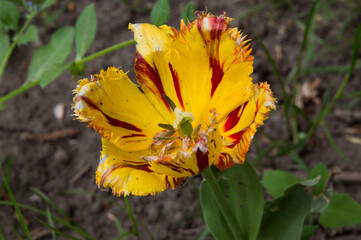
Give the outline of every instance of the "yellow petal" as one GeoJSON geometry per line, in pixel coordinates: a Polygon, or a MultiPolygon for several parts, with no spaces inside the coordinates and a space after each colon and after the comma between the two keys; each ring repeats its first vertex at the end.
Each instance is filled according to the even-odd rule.
{"type": "Polygon", "coordinates": [[[174,189],[183,184],[186,179],[185,177],[177,178],[154,172],[150,169],[149,164],[140,157],[141,155],[145,155],[150,152],[144,151],[130,153],[120,149],[109,141],[103,138],[102,140],[103,144],[103,150],[99,159],[101,159],[96,172],[96,182],[101,189],[112,189],[114,195],[127,195],[131,194],[140,196],[144,196],[149,194],[154,195],[171,187],[174,189]]]}
{"type": "Polygon", "coordinates": [[[100,133],[103,137],[108,139],[119,147],[130,151],[148,149],[154,135],[162,129],[157,124],[165,121],[151,104],[139,90],[136,85],[132,83],[124,72],[113,67],[109,67],[107,71],[102,70],[100,74],[93,77],[91,81],[84,79],[80,80],[77,87],[73,106],[75,113],[81,121],[89,122],[89,126],[93,128],[100,133]]]}
{"type": "Polygon", "coordinates": [[[233,133],[232,131],[228,131],[234,134],[227,134],[227,132],[223,132],[223,135],[228,142],[232,144],[228,145],[225,145],[222,154],[220,158],[216,160],[215,165],[222,170],[230,167],[237,163],[243,163],[245,159],[245,156],[249,149],[250,144],[259,126],[263,125],[263,121],[267,119],[267,115],[271,109],[275,109],[275,100],[271,91],[267,83],[260,83],[259,85],[255,85],[255,95],[246,105],[253,106],[255,111],[248,114],[244,112],[240,115],[238,119],[238,124],[235,124],[235,128],[238,128],[238,125],[243,126],[243,121],[246,123],[251,116],[253,119],[252,123],[248,126],[240,131],[233,133]]]}
{"type": "Polygon", "coordinates": [[[134,66],[137,80],[149,101],[154,105],[157,110],[167,121],[166,123],[172,124],[174,120],[175,116],[164,95],[166,95],[173,101],[178,104],[176,96],[175,84],[172,79],[172,74],[168,64],[170,56],[169,54],[170,38],[171,28],[166,26],[159,27],[149,24],[130,24],[129,28],[134,32],[134,36],[137,43],[137,51],[134,66]]]}

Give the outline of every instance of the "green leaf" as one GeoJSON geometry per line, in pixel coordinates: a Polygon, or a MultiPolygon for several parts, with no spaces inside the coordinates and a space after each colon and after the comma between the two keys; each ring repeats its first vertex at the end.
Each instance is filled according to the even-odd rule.
{"type": "MultiPolygon", "coordinates": [[[[222,173],[224,180],[219,182],[220,185],[227,199],[228,204],[233,211],[245,236],[241,236],[245,239],[253,240],[256,239],[261,221],[263,209],[263,192],[258,177],[253,168],[247,161],[242,165],[236,165],[222,173]]],[[[201,185],[201,194],[200,198],[205,221],[210,231],[216,239],[232,239],[232,236],[229,236],[231,232],[220,210],[217,205],[207,181],[203,181],[201,185]]]]}
{"type": "Polygon", "coordinates": [[[195,17],[194,18],[195,10],[195,6],[194,2],[189,2],[184,8],[181,14],[181,18],[186,24],[188,19],[190,22],[193,21],[195,17]]]}
{"type": "Polygon", "coordinates": [[[301,238],[301,240],[310,240],[311,238],[314,234],[318,227],[319,226],[311,225],[304,225],[303,228],[301,238]]]}
{"type": "Polygon", "coordinates": [[[20,37],[18,42],[19,46],[21,44],[26,44],[30,42],[34,42],[38,40],[38,31],[35,25],[30,25],[25,33],[21,36],[20,37]]]}
{"type": "Polygon", "coordinates": [[[300,178],[288,172],[283,171],[279,170],[272,170],[265,173],[262,181],[264,186],[268,193],[274,197],[275,198],[277,198],[283,195],[284,191],[288,188],[297,183],[301,180],[300,178]]]}
{"type": "Polygon", "coordinates": [[[321,177],[319,176],[316,177],[312,179],[306,179],[299,182],[299,184],[300,184],[307,187],[313,187],[317,185],[320,181],[321,177]]]}
{"type": "Polygon", "coordinates": [[[56,79],[64,72],[71,67],[71,63],[64,63],[62,64],[55,64],[50,66],[44,73],[42,79],[41,77],[40,85],[43,89],[44,88],[49,84],[56,79]]]}
{"type": "Polygon", "coordinates": [[[321,215],[319,221],[322,226],[326,227],[335,228],[339,228],[353,225],[361,223],[361,205],[358,203],[348,195],[335,192],[331,201],[328,207],[321,215]]]}
{"type": "Polygon", "coordinates": [[[66,59],[72,49],[73,44],[74,32],[74,28],[70,27],[63,27],[57,31],[53,34],[49,43],[37,49],[32,58],[31,64],[30,65],[28,77],[25,84],[28,84],[37,80],[41,80],[50,67],[57,64],[62,64],[66,59]]]}
{"type": "Polygon", "coordinates": [[[168,0],[158,0],[157,2],[152,9],[151,14],[151,22],[153,25],[160,26],[167,23],[170,13],[170,5],[168,0]]]}
{"type": "Polygon", "coordinates": [[[313,191],[314,195],[319,195],[323,192],[328,179],[328,170],[326,166],[322,163],[318,163],[311,171],[309,175],[309,178],[314,178],[318,176],[320,176],[320,180],[318,184],[314,186],[313,191]]]}
{"type": "Polygon", "coordinates": [[[89,6],[85,8],[78,19],[76,23],[75,29],[76,47],[76,60],[81,60],[84,55],[91,45],[95,37],[97,26],[97,21],[96,14],[94,6],[94,4],[90,4],[89,6]]]}
{"type": "MultiPolygon", "coordinates": [[[[2,61],[3,62],[10,47],[10,43],[9,36],[5,33],[7,32],[2,31],[1,27],[0,29],[0,66],[2,65],[2,61]]],[[[0,24],[1,26],[1,22],[0,24]]]]}
{"type": "Polygon", "coordinates": [[[258,240],[268,239],[266,240],[294,240],[299,239],[306,216],[311,212],[312,196],[307,187],[300,184],[296,184],[287,190],[283,196],[274,200],[266,204],[265,207],[260,233],[258,240]]]}
{"type": "Polygon", "coordinates": [[[54,2],[57,0],[45,0],[41,6],[41,10],[45,9],[45,8],[49,7],[54,4],[54,2]]]}
{"type": "Polygon", "coordinates": [[[328,190],[315,197],[315,195],[312,204],[311,212],[316,213],[321,213],[326,210],[333,196],[333,191],[332,189],[328,189],[328,190]]]}
{"type": "Polygon", "coordinates": [[[0,2],[0,22],[1,22],[8,28],[12,30],[17,31],[18,29],[18,24],[20,15],[19,11],[14,3],[8,1],[2,0],[0,2]]]}

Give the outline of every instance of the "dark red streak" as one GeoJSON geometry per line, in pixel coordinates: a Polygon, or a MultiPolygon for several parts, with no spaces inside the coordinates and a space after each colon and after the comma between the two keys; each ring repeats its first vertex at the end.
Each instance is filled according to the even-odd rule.
{"type": "Polygon", "coordinates": [[[224,131],[228,131],[235,127],[238,123],[239,122],[244,110],[246,107],[248,103],[247,101],[246,103],[245,103],[234,110],[230,113],[228,114],[227,119],[224,125],[224,131]],[[242,110],[241,114],[239,114],[240,109],[241,111],[242,106],[244,106],[242,110]]]}
{"type": "Polygon", "coordinates": [[[135,66],[136,77],[139,81],[144,82],[142,79],[142,74],[144,74],[149,80],[153,82],[157,89],[159,93],[162,100],[168,109],[168,110],[172,111],[167,101],[163,96],[163,93],[165,96],[165,92],[157,69],[155,65],[154,68],[141,56],[139,52],[136,53],[135,64],[134,68],[135,66]]]}
{"type": "Polygon", "coordinates": [[[144,137],[147,135],[143,134],[130,134],[132,135],[127,135],[122,137],[122,139],[126,138],[137,137],[144,137]]]}
{"type": "Polygon", "coordinates": [[[129,130],[135,131],[138,132],[142,132],[142,130],[135,126],[129,123],[115,119],[111,117],[106,114],[100,109],[88,98],[84,96],[78,96],[77,98],[78,102],[79,100],[83,101],[90,107],[99,111],[105,116],[108,121],[108,123],[112,125],[112,126],[119,127],[129,130]]]}
{"type": "Polygon", "coordinates": [[[201,172],[208,167],[209,163],[208,156],[208,152],[204,153],[199,149],[198,149],[196,153],[197,163],[198,169],[199,167],[199,172],[201,172]]]}
{"type": "Polygon", "coordinates": [[[240,131],[240,132],[235,133],[229,136],[229,137],[233,139],[233,141],[232,141],[234,145],[230,147],[232,147],[232,148],[239,143],[242,138],[244,131],[240,131]]]}
{"type": "Polygon", "coordinates": [[[180,87],[179,77],[178,74],[173,68],[171,63],[169,63],[169,68],[171,72],[172,76],[175,89],[176,90],[176,94],[182,108],[182,110],[186,110],[184,108],[184,104],[182,98],[180,87]]]}
{"type": "Polygon", "coordinates": [[[218,59],[214,59],[210,58],[210,66],[212,70],[212,76],[211,80],[212,86],[211,93],[211,97],[213,97],[213,95],[218,86],[222,80],[224,73],[222,67],[221,67],[218,59]]]}

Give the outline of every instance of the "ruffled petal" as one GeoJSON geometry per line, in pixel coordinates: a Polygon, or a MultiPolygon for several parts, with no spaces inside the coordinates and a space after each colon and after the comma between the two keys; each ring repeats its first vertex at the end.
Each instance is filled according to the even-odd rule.
{"type": "Polygon", "coordinates": [[[148,162],[141,158],[142,155],[146,156],[151,153],[148,151],[128,152],[122,150],[107,140],[102,138],[103,148],[100,158],[101,159],[96,172],[96,182],[100,188],[105,190],[112,189],[114,195],[127,195],[131,194],[141,196],[150,195],[148,194],[154,195],[167,189],[170,188],[174,189],[183,184],[187,178],[184,177],[176,178],[152,171],[148,162]]]}
{"type": "Polygon", "coordinates": [[[260,83],[259,85],[255,85],[255,95],[247,102],[247,106],[240,107],[240,109],[230,114],[223,122],[221,129],[223,129],[222,135],[224,136],[224,148],[220,158],[217,159],[214,164],[220,169],[223,170],[232,166],[237,163],[243,163],[245,159],[245,156],[249,149],[250,144],[258,128],[262,125],[264,120],[267,119],[267,115],[271,110],[276,108],[275,104],[275,100],[268,84],[266,83],[260,83]],[[247,110],[250,111],[246,113],[241,109],[245,109],[248,107],[253,110],[247,110]],[[250,117],[254,119],[250,124],[250,117]],[[234,127],[230,128],[231,123],[233,123],[234,127]],[[243,127],[248,124],[249,126],[243,127]],[[233,131],[232,129],[238,129],[233,131]]]}
{"type": "Polygon", "coordinates": [[[157,107],[158,111],[170,121],[174,121],[174,116],[169,105],[163,95],[167,95],[179,109],[193,113],[195,119],[193,123],[195,127],[201,123],[205,123],[211,116],[209,110],[215,109],[221,120],[239,106],[247,101],[251,96],[248,90],[252,88],[251,78],[253,58],[250,54],[251,50],[244,38],[237,29],[229,29],[228,25],[231,19],[223,15],[218,17],[209,14],[199,13],[198,18],[187,26],[182,20],[180,31],[164,26],[158,27],[148,24],[135,24],[129,26],[134,32],[138,45],[135,66],[136,76],[140,85],[150,101],[157,107]],[[159,101],[163,104],[156,105],[159,101]]]}
{"type": "Polygon", "coordinates": [[[178,104],[176,96],[176,92],[170,69],[168,65],[170,56],[169,54],[169,50],[171,39],[169,35],[172,32],[170,27],[164,26],[159,27],[149,24],[130,24],[129,28],[134,32],[134,36],[137,43],[137,51],[134,66],[137,80],[147,98],[155,107],[160,114],[166,119],[168,124],[172,124],[175,118],[173,111],[170,105],[167,101],[166,96],[168,96],[173,101],[178,104]]]}
{"type": "Polygon", "coordinates": [[[157,124],[165,121],[152,105],[141,92],[134,83],[132,83],[124,72],[113,67],[109,67],[107,71],[102,70],[100,74],[93,76],[91,80],[85,79],[80,80],[75,91],[74,104],[73,106],[75,113],[81,121],[86,122],[97,131],[105,138],[108,139],[119,147],[128,151],[148,149],[154,135],[162,129],[157,124]]]}

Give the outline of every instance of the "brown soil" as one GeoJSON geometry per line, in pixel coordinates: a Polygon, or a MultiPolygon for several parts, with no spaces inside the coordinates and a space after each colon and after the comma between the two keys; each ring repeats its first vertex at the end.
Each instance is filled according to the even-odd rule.
{"type": "MultiPolygon", "coordinates": [[[[13,160],[10,184],[18,202],[44,209],[46,205],[29,188],[34,187],[40,189],[62,209],[99,239],[112,239],[119,235],[111,215],[116,216],[125,230],[131,229],[131,223],[128,217],[124,202],[121,198],[113,198],[111,193],[101,192],[93,181],[101,147],[100,138],[96,132],[73,120],[71,106],[73,96],[72,92],[76,83],[68,72],[44,89],[37,87],[7,102],[8,108],[0,112],[0,147],[1,155],[5,154],[13,156],[13,160]],[[65,104],[65,117],[60,122],[53,114],[54,107],[58,104],[65,104]],[[83,194],[82,191],[96,195],[83,194]],[[66,192],[70,190],[77,190],[77,192],[66,192]]],[[[143,239],[196,239],[201,233],[205,226],[199,211],[197,189],[202,178],[198,175],[175,191],[169,190],[157,196],[141,197],[131,197],[130,201],[143,239]]],[[[287,75],[296,63],[303,32],[296,24],[290,9],[285,6],[278,9],[270,7],[261,12],[232,23],[232,27],[239,27],[251,38],[261,37],[275,59],[283,77],[287,75]]],[[[360,134],[347,134],[346,129],[360,127],[361,118],[348,118],[333,111],[326,119],[337,145],[351,161],[347,163],[337,155],[330,145],[322,131],[317,132],[307,150],[301,155],[309,167],[323,161],[330,169],[338,167],[345,171],[361,172],[361,149],[359,144],[345,140],[345,134],[360,138],[360,134]]],[[[149,22],[151,2],[145,1],[139,8],[146,8],[145,12],[131,12],[120,0],[95,1],[98,23],[98,32],[88,55],[112,45],[133,38],[132,33],[127,28],[129,22],[149,22]]],[[[56,26],[74,25],[77,18],[83,9],[93,1],[77,0],[74,11],[67,10],[56,21],[55,26],[46,26],[40,34],[40,41],[17,49],[14,53],[5,72],[0,90],[1,96],[22,85],[27,75],[28,67],[33,51],[42,43],[46,43],[56,26]]],[[[83,77],[87,77],[109,66],[122,67],[134,79],[133,69],[135,46],[130,46],[90,62],[83,77]]],[[[253,40],[252,44],[255,60],[253,77],[255,82],[266,81],[270,83],[277,97],[282,95],[270,65],[257,42],[253,40]]],[[[255,6],[252,1],[211,1],[195,1],[197,10],[207,10],[219,16],[224,11],[231,17],[235,17],[248,8],[255,6]]],[[[20,225],[11,207],[0,206],[0,225],[7,239],[17,239],[14,229],[21,232],[20,225]]],[[[281,108],[272,113],[261,131],[275,138],[286,136],[284,114],[281,108]]],[[[325,59],[320,57],[313,62],[315,67],[348,64],[351,48],[345,42],[345,46],[338,46],[344,54],[325,59]]],[[[35,219],[35,214],[27,210],[22,210],[35,239],[51,239],[50,232],[35,219]]],[[[296,169],[296,165],[289,156],[268,160],[264,158],[264,167],[290,170],[296,169]]],[[[349,194],[361,203],[360,182],[337,182],[336,189],[349,194]]],[[[171,1],[171,17],[168,24],[179,27],[180,12],[188,1],[171,1]]],[[[361,229],[357,227],[343,229],[336,233],[333,239],[361,239],[361,229]]],[[[327,75],[312,75],[306,80],[313,82],[317,77],[322,78],[318,96],[322,93],[333,78],[335,74],[327,75]]],[[[345,91],[361,89],[360,73],[358,69],[345,91]]],[[[319,36],[332,44],[333,31],[330,26],[320,29],[319,36]]],[[[309,10],[311,3],[296,4],[295,12],[309,10]]],[[[330,233],[325,230],[318,230],[315,239],[327,239],[330,233]]],[[[343,100],[336,105],[335,109],[344,109],[349,100],[343,100]]],[[[252,148],[246,158],[251,161],[257,157],[252,148]]],[[[317,111],[318,106],[311,102],[309,108],[311,113],[317,111]]],[[[7,201],[10,197],[4,192],[0,198],[7,201]]],[[[361,111],[360,105],[353,108],[352,113],[361,111]]],[[[262,147],[266,144],[262,137],[258,137],[262,147]]],[[[348,34],[344,39],[352,39],[352,33],[348,34]]],[[[306,129],[306,125],[301,125],[300,129],[306,129]]],[[[62,1],[61,5],[67,5],[66,1],[62,1]]]]}

